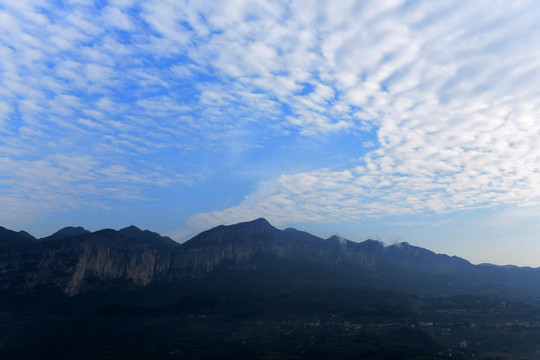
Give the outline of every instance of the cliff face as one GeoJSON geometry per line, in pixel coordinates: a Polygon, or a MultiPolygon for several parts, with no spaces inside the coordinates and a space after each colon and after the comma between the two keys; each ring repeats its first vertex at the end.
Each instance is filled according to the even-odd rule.
{"type": "Polygon", "coordinates": [[[127,238],[114,230],[104,230],[99,232],[58,240],[42,241],[27,247],[18,249],[12,249],[0,253],[0,286],[5,289],[14,289],[23,290],[32,289],[42,286],[54,286],[70,296],[114,283],[132,284],[138,286],[144,286],[163,277],[169,269],[170,263],[171,248],[148,242],[127,238]]]}
{"type": "Polygon", "coordinates": [[[343,264],[372,272],[389,270],[399,274],[412,270],[422,274],[427,270],[441,273],[469,269],[471,265],[464,260],[434,253],[405,243],[387,247],[377,241],[369,240],[359,244],[336,236],[325,240],[307,233],[293,229],[280,230],[275,228],[262,218],[253,221],[229,226],[220,226],[201,233],[181,246],[170,239],[148,231],[143,231],[133,226],[119,230],[103,230],[91,233],[81,228],[66,228],[50,237],[28,243],[24,246],[9,246],[0,248],[0,288],[21,291],[43,287],[54,287],[71,296],[92,290],[113,286],[122,287],[145,286],[154,282],[167,282],[206,277],[219,267],[224,265],[246,270],[257,268],[259,264],[258,259],[278,258],[294,262],[301,260],[326,266],[333,266],[343,264]]]}
{"type": "Polygon", "coordinates": [[[219,226],[202,233],[182,245],[158,234],[141,230],[133,226],[118,231],[106,230],[91,233],[81,228],[66,228],[51,236],[24,247],[11,247],[0,252],[0,288],[21,290],[33,289],[43,286],[52,286],[71,296],[107,286],[144,286],[157,281],[179,281],[206,276],[219,266],[225,263],[247,269],[258,267],[255,257],[260,254],[291,260],[300,259],[325,264],[349,263],[368,269],[374,268],[384,248],[381,243],[375,241],[358,244],[346,240],[324,239],[294,229],[278,230],[262,218],[253,221],[229,226],[219,226]]]}
{"type": "Polygon", "coordinates": [[[359,244],[347,240],[337,241],[332,239],[325,240],[307,233],[293,229],[279,230],[273,227],[265,219],[258,219],[251,222],[238,224],[230,226],[220,226],[201,233],[175,250],[172,257],[171,272],[175,278],[183,279],[203,276],[209,273],[216,267],[225,262],[241,267],[248,268],[258,266],[253,260],[258,254],[270,255],[278,258],[294,260],[305,260],[322,264],[331,265],[342,263],[352,264],[367,269],[374,269],[378,261],[382,256],[384,248],[381,242],[369,241],[359,244]]]}
{"type": "Polygon", "coordinates": [[[130,241],[117,233],[109,235],[102,234],[96,235],[81,243],[77,250],[78,255],[75,267],[67,269],[66,274],[69,281],[63,290],[70,296],[92,287],[90,282],[94,280],[105,282],[124,281],[139,286],[146,286],[151,282],[159,279],[165,275],[169,269],[170,263],[170,252],[165,248],[159,248],[150,243],[144,242],[130,241]]]}

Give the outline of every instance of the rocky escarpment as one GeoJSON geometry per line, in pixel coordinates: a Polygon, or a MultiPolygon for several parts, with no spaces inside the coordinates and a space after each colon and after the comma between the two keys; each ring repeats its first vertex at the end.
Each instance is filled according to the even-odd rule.
{"type": "MultiPolygon", "coordinates": [[[[262,218],[252,221],[229,226],[219,226],[201,233],[185,243],[180,244],[158,234],[131,226],[118,231],[106,229],[92,233],[82,228],[65,228],[49,237],[36,241],[23,234],[6,231],[11,240],[14,235],[17,241],[3,241],[8,245],[0,248],[0,288],[23,291],[44,287],[54,287],[71,296],[93,290],[113,286],[124,287],[145,286],[154,282],[172,282],[205,277],[221,267],[228,266],[245,270],[258,268],[260,259],[281,259],[314,263],[325,266],[337,266],[346,265],[348,269],[358,269],[362,271],[391,273],[399,277],[406,272],[419,274],[434,273],[461,273],[471,270],[472,265],[463,259],[436,254],[428,250],[412,246],[405,243],[386,247],[381,243],[373,240],[357,243],[336,236],[324,239],[293,229],[278,230],[262,218]]],[[[495,270],[484,268],[483,273],[495,270]]]]}
{"type": "Polygon", "coordinates": [[[145,286],[152,282],[164,278],[169,269],[172,249],[176,243],[167,245],[127,237],[114,230],[104,230],[96,232],[57,240],[42,241],[23,248],[13,248],[0,252],[0,287],[6,289],[28,290],[46,286],[57,288],[70,296],[112,284],[125,285],[145,286]]]}
{"type": "Polygon", "coordinates": [[[142,286],[161,281],[176,281],[204,277],[221,265],[226,263],[245,268],[257,267],[256,257],[262,254],[278,258],[301,259],[324,264],[350,263],[368,269],[374,268],[384,248],[381,243],[373,241],[359,244],[342,239],[322,239],[307,233],[293,229],[278,230],[263,219],[229,226],[220,226],[203,232],[181,246],[168,238],[149,231],[143,231],[133,226],[119,230],[104,230],[92,233],[80,227],[67,227],[48,237],[22,247],[9,247],[0,252],[0,288],[27,290],[50,285],[69,295],[74,295],[98,288],[112,286],[142,286]]]}
{"type": "Polygon", "coordinates": [[[293,229],[277,230],[263,218],[230,226],[219,226],[204,232],[198,235],[175,250],[172,261],[171,270],[175,277],[180,279],[204,276],[221,264],[225,262],[246,268],[258,266],[252,260],[259,254],[271,255],[278,258],[296,260],[305,260],[328,265],[343,263],[351,264],[367,269],[373,269],[382,256],[384,248],[382,243],[370,240],[363,243],[356,243],[343,239],[337,240],[333,238],[325,240],[305,232],[293,229]]]}

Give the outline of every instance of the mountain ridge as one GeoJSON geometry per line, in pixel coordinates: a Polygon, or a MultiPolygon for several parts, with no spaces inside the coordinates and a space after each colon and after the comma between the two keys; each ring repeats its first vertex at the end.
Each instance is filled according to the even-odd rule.
{"type": "Polygon", "coordinates": [[[25,246],[29,245],[37,240],[34,237],[25,231],[21,231],[17,232],[0,226],[0,248],[5,248],[25,246]]]}
{"type": "Polygon", "coordinates": [[[361,280],[379,287],[398,288],[403,291],[457,293],[461,291],[494,292],[502,286],[509,295],[518,294],[524,298],[540,298],[540,269],[474,265],[462,258],[435,253],[430,250],[403,243],[387,246],[376,240],[354,242],[336,235],[326,239],[292,228],[281,230],[274,227],[264,218],[226,226],[222,225],[204,231],[182,244],[148,230],[142,230],[132,225],[119,230],[107,229],[91,232],[81,227],[67,227],[46,238],[34,241],[19,233],[0,227],[0,244],[6,244],[0,250],[0,288],[24,291],[51,286],[70,296],[111,287],[131,287],[146,286],[153,283],[172,283],[202,279],[222,269],[235,269],[249,274],[265,264],[275,262],[313,264],[338,273],[353,282],[361,280]],[[14,245],[3,238],[2,233],[6,238],[13,236],[24,241],[14,245]]]}
{"type": "Polygon", "coordinates": [[[41,241],[59,240],[61,239],[73,237],[81,235],[90,233],[90,231],[80,226],[69,226],[63,228],[48,236],[38,239],[41,241]]]}

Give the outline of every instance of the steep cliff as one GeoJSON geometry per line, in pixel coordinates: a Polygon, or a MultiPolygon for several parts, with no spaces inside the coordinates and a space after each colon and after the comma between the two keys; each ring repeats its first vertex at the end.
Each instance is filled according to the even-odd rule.
{"type": "Polygon", "coordinates": [[[201,233],[182,245],[158,234],[132,226],[117,231],[108,229],[91,233],[82,228],[67,227],[40,241],[24,247],[11,247],[0,252],[0,288],[26,290],[46,286],[56,287],[68,295],[74,295],[95,289],[112,286],[144,286],[154,282],[178,281],[204,277],[223,264],[244,269],[253,269],[259,265],[257,260],[261,255],[294,261],[300,260],[329,265],[345,263],[368,269],[374,269],[384,249],[381,243],[372,241],[359,244],[342,239],[338,240],[332,239],[325,240],[307,233],[293,229],[278,230],[263,219],[228,226],[219,226],[201,233]]]}
{"type": "Polygon", "coordinates": [[[0,248],[0,289],[26,291],[46,287],[56,288],[70,296],[98,289],[113,287],[130,288],[157,283],[173,283],[206,277],[224,269],[248,273],[262,267],[272,272],[278,263],[290,269],[299,264],[307,265],[306,269],[316,267],[320,273],[333,272],[354,282],[361,278],[374,286],[417,292],[457,292],[473,288],[484,294],[499,293],[504,286],[509,293],[540,297],[540,269],[476,266],[463,259],[440,254],[404,243],[386,247],[380,242],[372,240],[356,243],[337,236],[324,239],[293,229],[278,230],[262,218],[253,221],[227,226],[219,226],[201,233],[185,243],[180,244],[158,234],[131,226],[118,231],[108,229],[91,233],[81,228],[66,228],[51,237],[37,241],[29,236],[7,230],[0,232],[0,243],[10,244],[0,248]]]}
{"type": "Polygon", "coordinates": [[[114,230],[102,230],[94,233],[87,233],[78,236],[42,241],[23,248],[15,248],[0,252],[0,286],[5,289],[15,289],[24,290],[47,286],[54,286],[69,295],[75,295],[79,293],[113,284],[143,286],[162,278],[169,270],[172,245],[168,246],[161,243],[145,241],[126,237],[114,230]]]}
{"type": "Polygon", "coordinates": [[[171,267],[171,272],[180,279],[204,276],[221,264],[225,263],[246,268],[257,267],[256,256],[262,254],[290,260],[305,260],[322,264],[331,265],[343,263],[351,264],[368,269],[374,268],[377,262],[382,256],[384,248],[382,242],[370,241],[358,244],[347,240],[339,241],[332,239],[325,240],[305,232],[294,229],[278,230],[270,224],[263,218],[252,221],[229,226],[219,226],[204,232],[185,243],[174,251],[171,267]]]}

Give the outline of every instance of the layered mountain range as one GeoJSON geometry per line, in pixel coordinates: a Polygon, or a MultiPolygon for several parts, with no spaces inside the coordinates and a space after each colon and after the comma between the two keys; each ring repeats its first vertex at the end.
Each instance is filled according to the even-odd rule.
{"type": "Polygon", "coordinates": [[[203,232],[182,244],[153,232],[132,226],[117,231],[109,229],[91,232],[80,227],[67,227],[45,238],[37,239],[24,231],[16,232],[0,227],[0,289],[19,292],[31,292],[46,288],[58,290],[68,296],[72,296],[102,289],[144,287],[150,284],[174,284],[232,271],[238,274],[249,274],[263,271],[270,276],[310,276],[315,268],[318,274],[330,274],[334,280],[372,288],[396,290],[420,294],[444,294],[473,293],[483,295],[495,294],[523,301],[536,302],[540,299],[540,269],[474,265],[461,258],[440,254],[406,243],[384,246],[381,242],[370,240],[358,243],[336,236],[324,239],[293,229],[279,230],[261,218],[251,221],[229,226],[219,226],[203,232]]]}

